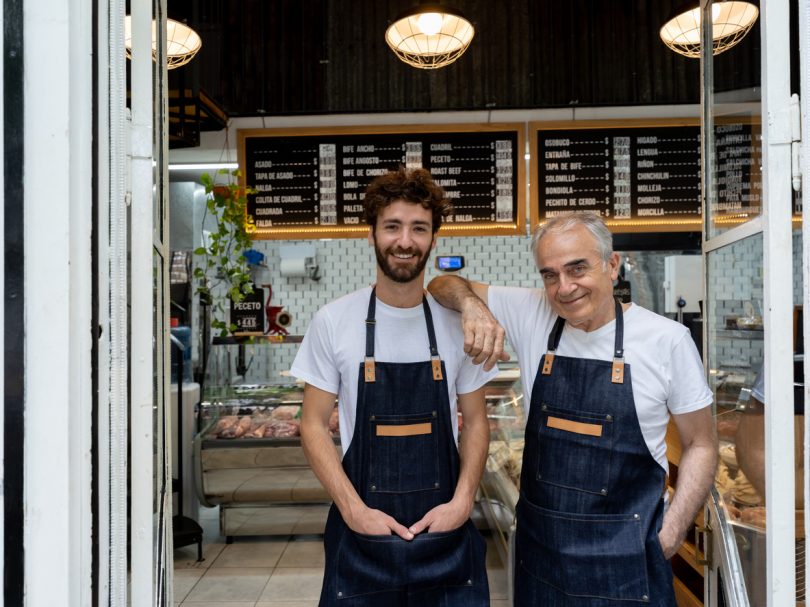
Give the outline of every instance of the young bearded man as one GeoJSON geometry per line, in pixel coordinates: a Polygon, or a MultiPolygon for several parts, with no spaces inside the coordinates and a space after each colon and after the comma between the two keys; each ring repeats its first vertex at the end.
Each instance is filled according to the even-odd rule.
{"type": "Polygon", "coordinates": [[[376,284],[342,297],[323,307],[314,318],[294,362],[291,373],[306,382],[301,429],[302,443],[312,469],[334,500],[325,531],[326,564],[320,606],[412,606],[475,607],[489,604],[484,541],[469,519],[488,448],[489,432],[482,386],[495,374],[472,363],[465,354],[459,314],[438,305],[424,290],[424,271],[443,218],[452,210],[449,202],[425,169],[401,169],[376,178],[365,191],[364,212],[377,262],[376,284]],[[343,459],[339,458],[327,426],[337,396],[343,459]],[[457,410],[463,414],[463,430],[459,438],[457,410]]]}

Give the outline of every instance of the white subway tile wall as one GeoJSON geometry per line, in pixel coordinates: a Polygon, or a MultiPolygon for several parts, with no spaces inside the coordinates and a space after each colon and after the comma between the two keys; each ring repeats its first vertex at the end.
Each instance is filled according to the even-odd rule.
{"type": "MultiPolygon", "coordinates": [[[[279,249],[282,244],[295,244],[294,241],[255,241],[254,248],[265,255],[267,267],[258,269],[255,277],[256,285],[271,284],[273,290],[272,305],[283,305],[293,316],[293,323],[287,330],[292,334],[304,334],[315,312],[325,304],[343,295],[368,285],[374,281],[376,264],[372,248],[366,239],[337,239],[306,242],[315,244],[321,280],[281,277],[279,249]]],[[[428,266],[426,283],[439,273],[432,264],[437,254],[464,255],[466,268],[460,273],[466,278],[499,285],[537,286],[539,278],[530,251],[529,237],[504,236],[472,238],[440,238],[428,266]]],[[[246,359],[250,364],[245,380],[252,383],[273,383],[291,381],[280,373],[289,370],[297,349],[295,344],[277,345],[247,346],[246,359]]]]}
{"type": "MultiPolygon", "coordinates": [[[[280,262],[279,248],[283,244],[296,244],[296,241],[255,241],[254,248],[265,255],[266,267],[257,269],[254,278],[257,285],[271,284],[273,291],[272,304],[282,306],[293,315],[293,323],[287,330],[293,334],[304,334],[315,312],[322,306],[340,296],[372,283],[376,274],[373,251],[365,238],[305,241],[316,246],[320,280],[281,277],[279,268],[280,262]]],[[[529,238],[518,236],[489,237],[440,239],[428,265],[426,283],[439,273],[432,265],[437,254],[464,255],[467,267],[460,273],[466,278],[491,284],[530,287],[539,286],[539,277],[531,255],[529,238]]],[[[745,301],[752,301],[761,313],[762,297],[762,254],[761,239],[749,238],[710,257],[710,274],[717,301],[715,312],[718,326],[723,326],[725,315],[741,314],[745,301]]],[[[649,253],[635,252],[623,255],[628,262],[627,277],[631,282],[634,302],[656,311],[663,309],[663,258],[679,251],[649,253]]],[[[293,381],[280,373],[289,369],[297,351],[297,344],[246,345],[246,360],[249,366],[244,381],[251,383],[283,383],[293,381]]],[[[717,346],[720,358],[749,366],[762,364],[762,343],[754,340],[729,340],[717,346]]],[[[794,300],[798,304],[801,299],[801,234],[794,233],[794,300]]],[[[196,361],[199,352],[197,311],[192,334],[196,361]]]]}

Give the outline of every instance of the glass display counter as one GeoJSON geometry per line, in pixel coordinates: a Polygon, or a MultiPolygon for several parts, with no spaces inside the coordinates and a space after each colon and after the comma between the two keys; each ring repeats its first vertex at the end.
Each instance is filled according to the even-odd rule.
{"type": "Polygon", "coordinates": [[[480,505],[488,523],[497,550],[507,570],[509,601],[513,596],[513,581],[515,510],[519,495],[519,484],[523,454],[525,425],[522,387],[520,383],[518,368],[503,367],[497,378],[486,386],[487,415],[490,427],[489,451],[482,479],[480,505]]]}
{"type": "MultiPolygon", "coordinates": [[[[237,341],[227,340],[214,345],[210,354],[198,420],[198,432],[193,442],[195,485],[199,501],[206,506],[220,508],[220,530],[228,542],[240,535],[278,535],[322,533],[330,498],[308,465],[300,441],[300,422],[303,388],[295,383],[274,385],[241,383],[240,362],[244,357],[237,341]]],[[[339,451],[339,431],[336,407],[329,427],[339,451]]],[[[300,339],[287,341],[263,340],[254,345],[265,347],[279,347],[286,343],[299,343],[300,339]]]]}

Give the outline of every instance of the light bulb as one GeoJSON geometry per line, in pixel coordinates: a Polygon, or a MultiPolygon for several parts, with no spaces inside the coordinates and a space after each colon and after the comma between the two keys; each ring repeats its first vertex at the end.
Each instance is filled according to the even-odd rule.
{"type": "MultiPolygon", "coordinates": [[[[721,12],[722,8],[720,3],[712,3],[712,23],[716,22],[721,12]]],[[[696,8],[691,11],[692,12],[695,23],[699,25],[701,21],[702,12],[700,8],[696,8]]]]}
{"type": "Polygon", "coordinates": [[[430,36],[437,34],[441,30],[442,22],[442,15],[438,13],[423,13],[418,17],[417,22],[419,28],[425,35],[430,36]]]}

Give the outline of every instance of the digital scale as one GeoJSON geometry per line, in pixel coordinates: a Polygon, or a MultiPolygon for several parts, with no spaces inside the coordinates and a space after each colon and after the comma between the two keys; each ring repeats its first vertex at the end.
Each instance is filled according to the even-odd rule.
{"type": "Polygon", "coordinates": [[[454,272],[462,269],[465,265],[464,257],[460,255],[441,255],[436,257],[435,266],[438,270],[445,272],[454,272]]]}

